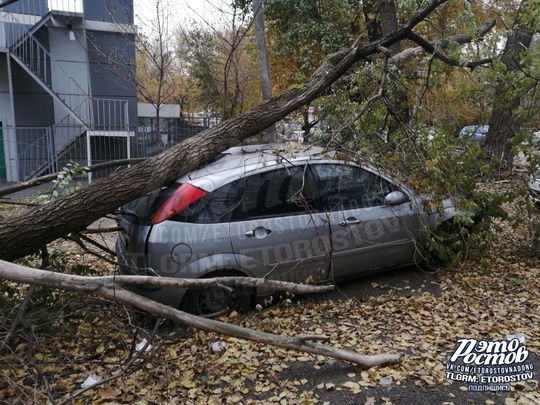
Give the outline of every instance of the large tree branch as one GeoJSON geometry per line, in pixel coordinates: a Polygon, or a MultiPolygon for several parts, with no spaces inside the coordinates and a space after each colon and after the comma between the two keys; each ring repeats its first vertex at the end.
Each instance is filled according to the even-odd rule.
{"type": "Polygon", "coordinates": [[[231,286],[264,287],[299,294],[327,292],[335,288],[331,285],[309,285],[257,278],[243,277],[225,277],[201,279],[192,279],[146,276],[113,276],[91,277],[64,274],[28,268],[0,260],[0,277],[17,282],[53,288],[57,288],[74,291],[93,293],[102,289],[117,289],[127,286],[144,286],[186,288],[207,288],[211,286],[231,286]],[[21,273],[23,269],[28,270],[27,274],[21,273]]]}
{"type": "Polygon", "coordinates": [[[483,65],[491,62],[491,59],[483,59],[479,61],[472,61],[464,63],[453,59],[444,54],[442,51],[447,48],[453,43],[462,45],[484,37],[495,25],[495,20],[490,20],[490,21],[477,29],[475,36],[465,35],[457,35],[451,38],[436,42],[430,42],[412,32],[408,33],[408,38],[419,45],[418,47],[410,48],[396,55],[392,59],[392,63],[403,63],[403,61],[420,54],[426,52],[436,57],[445,63],[454,66],[464,66],[472,69],[480,65],[483,65]]]}
{"type": "Polygon", "coordinates": [[[423,10],[418,13],[406,24],[397,30],[365,46],[355,46],[350,49],[329,56],[316,71],[306,85],[299,88],[290,90],[258,106],[239,116],[225,121],[173,147],[159,155],[148,159],[135,166],[98,180],[72,193],[20,216],[4,221],[0,223],[0,259],[11,260],[33,253],[41,246],[67,234],[84,228],[107,213],[111,212],[120,206],[164,185],[172,182],[181,175],[188,173],[208,161],[221,152],[259,133],[297,109],[309,103],[321,95],[356,63],[407,37],[414,27],[422,21],[434,10],[449,0],[434,0],[423,10]]]}
{"type": "MultiPolygon", "coordinates": [[[[452,66],[456,66],[457,62],[445,56],[442,52],[453,44],[463,45],[474,41],[483,39],[487,34],[495,25],[495,20],[491,20],[477,29],[474,35],[457,35],[443,40],[430,43],[426,41],[425,47],[419,46],[408,48],[394,55],[390,59],[390,63],[393,65],[401,66],[408,60],[426,53],[433,55],[433,49],[439,50],[437,55],[439,54],[443,56],[443,58],[450,60],[452,66]]],[[[490,57],[485,59],[471,61],[467,63],[467,67],[471,68],[488,65],[493,61],[490,57]]],[[[349,85],[354,76],[350,74],[340,77],[334,86],[345,87],[349,85]]]]}
{"type": "MultiPolygon", "coordinates": [[[[22,283],[28,283],[41,286],[91,294],[136,307],[157,317],[161,317],[205,331],[218,333],[275,346],[331,357],[367,367],[399,363],[400,356],[396,354],[362,355],[352,351],[344,350],[312,342],[316,340],[322,340],[326,338],[319,335],[312,336],[306,335],[291,337],[262,332],[210,319],[195,316],[145,298],[122,288],[117,281],[126,282],[130,278],[137,284],[142,277],[112,277],[97,278],[68,275],[25,267],[0,260],[0,277],[12,281],[22,283]]],[[[182,280],[199,283],[205,280],[182,280]]],[[[161,279],[172,283],[174,279],[161,279]]],[[[160,278],[148,277],[147,279],[160,280],[160,278]]],[[[256,284],[264,280],[255,279],[256,284]]],[[[218,280],[222,283],[223,279],[218,280]]]]}

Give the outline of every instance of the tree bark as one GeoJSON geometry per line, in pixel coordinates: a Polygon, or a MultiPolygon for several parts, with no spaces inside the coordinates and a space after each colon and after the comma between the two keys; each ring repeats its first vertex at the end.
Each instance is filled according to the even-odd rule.
{"type": "MultiPolygon", "coordinates": [[[[136,307],[157,317],[165,318],[175,322],[184,324],[201,330],[223,334],[270,345],[339,359],[365,367],[399,363],[400,354],[362,355],[352,351],[344,350],[312,342],[314,340],[327,340],[326,337],[317,335],[313,336],[306,335],[291,337],[262,332],[226,323],[189,314],[140,296],[125,289],[115,282],[119,278],[99,278],[75,276],[30,268],[21,266],[0,260],[0,277],[9,280],[20,283],[24,283],[94,295],[124,304],[136,307]]],[[[161,279],[170,282],[180,282],[188,280],[168,279],[161,279]]],[[[131,277],[136,282],[139,277],[131,277]]],[[[149,277],[155,279],[160,279],[155,277],[149,277]]]]}
{"type": "MultiPolygon", "coordinates": [[[[398,27],[397,15],[394,0],[376,0],[378,1],[368,2],[363,5],[365,21],[368,28],[368,34],[371,41],[376,40],[383,36],[395,31],[398,27]]],[[[388,126],[388,138],[402,126],[407,124],[410,120],[409,101],[405,91],[398,82],[394,87],[392,99],[389,99],[387,94],[385,94],[386,108],[389,114],[393,119],[388,126]]],[[[396,42],[389,47],[390,55],[394,56],[399,54],[401,50],[401,46],[400,42],[396,42]]]]}
{"type": "Polygon", "coordinates": [[[349,49],[330,55],[314,73],[306,85],[285,92],[237,117],[225,121],[171,148],[159,155],[150,158],[136,165],[96,181],[70,194],[61,197],[53,202],[36,208],[23,215],[0,222],[0,259],[10,261],[33,253],[46,244],[67,234],[84,228],[104,215],[133,200],[147,193],[173,181],[180,176],[194,170],[221,152],[262,131],[289,114],[320,96],[336,81],[358,62],[380,52],[381,47],[388,48],[405,37],[435,9],[449,0],[433,0],[427,7],[418,13],[405,25],[373,42],[361,47],[356,45],[349,49]]]}
{"type": "MultiPolygon", "coordinates": [[[[266,37],[264,15],[262,0],[252,0],[252,3],[254,11],[254,22],[256,35],[257,53],[257,57],[259,66],[262,97],[264,103],[272,98],[272,94],[271,77],[267,54],[266,37]]],[[[266,137],[268,138],[270,142],[277,142],[275,125],[271,125],[265,132],[266,137]]]]}

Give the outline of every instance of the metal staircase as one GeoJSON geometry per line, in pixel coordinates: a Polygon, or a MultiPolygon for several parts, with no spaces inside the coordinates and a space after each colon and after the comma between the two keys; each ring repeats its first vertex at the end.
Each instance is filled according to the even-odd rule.
{"type": "Polygon", "coordinates": [[[0,10],[0,47],[7,48],[9,57],[21,67],[54,101],[56,114],[55,124],[48,128],[21,127],[16,129],[17,151],[17,161],[20,165],[19,178],[25,180],[56,170],[61,161],[66,159],[83,145],[88,149],[85,139],[98,132],[104,136],[112,136],[119,133],[125,133],[128,126],[127,101],[112,99],[92,99],[84,81],[77,82],[65,69],[69,64],[55,60],[48,48],[43,28],[48,26],[72,28],[68,22],[84,18],[83,7],[83,0],[20,0],[13,6],[0,10]],[[64,109],[65,115],[60,113],[64,109]]]}
{"type": "MultiPolygon", "coordinates": [[[[51,19],[52,14],[49,13],[30,29],[25,31],[22,35],[18,36],[16,41],[9,47],[11,57],[15,61],[48,93],[81,125],[88,129],[88,126],[91,121],[91,97],[62,67],[51,55],[49,51],[34,37],[34,33],[51,19]]],[[[17,22],[17,17],[12,16],[13,26],[19,28],[27,26],[18,20],[17,22]]]]}

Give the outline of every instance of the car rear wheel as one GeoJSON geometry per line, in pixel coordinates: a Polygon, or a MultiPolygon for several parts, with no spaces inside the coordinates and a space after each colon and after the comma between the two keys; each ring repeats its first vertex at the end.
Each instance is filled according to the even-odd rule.
{"type": "MultiPolygon", "coordinates": [[[[245,312],[250,308],[252,296],[251,288],[240,286],[231,286],[232,291],[221,287],[214,287],[202,289],[196,289],[188,290],[182,302],[180,309],[196,315],[208,315],[228,313],[232,311],[245,312]]],[[[237,272],[232,271],[222,272],[209,274],[204,278],[221,277],[239,277],[244,276],[237,272]]]]}

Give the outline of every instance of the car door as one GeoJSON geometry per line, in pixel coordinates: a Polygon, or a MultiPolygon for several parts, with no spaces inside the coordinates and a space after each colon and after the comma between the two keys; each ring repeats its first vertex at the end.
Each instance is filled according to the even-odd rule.
{"type": "Polygon", "coordinates": [[[244,177],[244,195],[230,225],[230,237],[238,264],[256,277],[262,277],[293,282],[320,281],[328,279],[330,251],[329,227],[325,217],[325,213],[316,211],[318,196],[314,194],[313,182],[305,165],[283,167],[279,167],[250,174],[244,177]]]}
{"type": "Polygon", "coordinates": [[[339,278],[404,264],[412,262],[416,245],[415,241],[418,227],[418,215],[411,207],[410,201],[391,206],[385,204],[385,196],[394,191],[398,191],[398,187],[384,176],[351,163],[338,162],[334,163],[312,165],[316,174],[320,190],[320,196],[328,213],[332,251],[331,256],[333,277],[339,278]]]}

